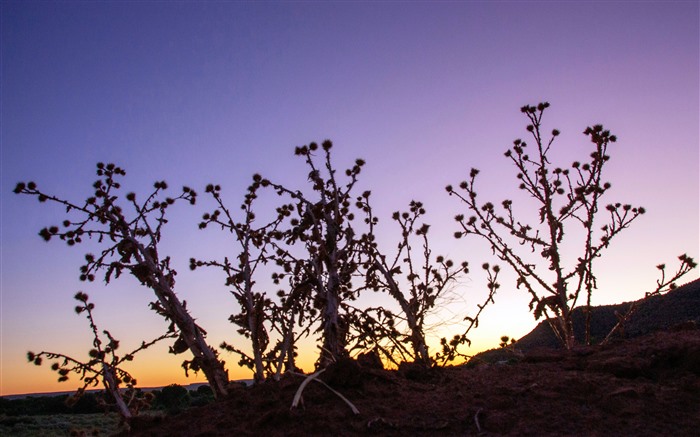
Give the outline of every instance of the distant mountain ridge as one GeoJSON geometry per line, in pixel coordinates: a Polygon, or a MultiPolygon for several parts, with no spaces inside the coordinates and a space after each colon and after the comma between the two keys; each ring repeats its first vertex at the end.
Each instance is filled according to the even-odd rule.
{"type": "MultiPolygon", "coordinates": [[[[624,331],[616,334],[616,338],[632,338],[641,336],[657,331],[666,330],[682,323],[692,321],[700,326],[700,279],[697,279],[662,295],[638,300],[638,308],[624,327],[624,331]]],[[[615,313],[625,314],[633,302],[626,302],[614,305],[597,306],[592,308],[591,319],[591,339],[593,344],[598,343],[604,339],[616,324],[618,320],[615,313]]],[[[529,333],[517,341],[514,346],[519,351],[526,352],[542,348],[558,349],[562,347],[546,320],[542,321],[529,333]]],[[[583,307],[577,307],[573,313],[574,332],[577,339],[583,339],[585,335],[585,315],[583,307]]],[[[496,349],[475,355],[483,359],[500,349],[496,349]]]]}
{"type": "MultiPolygon", "coordinates": [[[[49,397],[65,395],[71,395],[76,393],[76,390],[70,390],[66,391],[33,393],[19,394],[4,395],[0,397],[1,398],[10,400],[19,399],[30,397],[49,397]]],[[[181,386],[190,391],[196,391],[200,386],[209,385],[205,382],[199,382],[181,386]]],[[[145,392],[164,389],[165,385],[160,387],[138,387],[136,388],[145,392]]],[[[104,388],[87,389],[84,393],[96,393],[103,392],[104,388]]],[[[241,380],[245,382],[249,380],[241,380]]]]}

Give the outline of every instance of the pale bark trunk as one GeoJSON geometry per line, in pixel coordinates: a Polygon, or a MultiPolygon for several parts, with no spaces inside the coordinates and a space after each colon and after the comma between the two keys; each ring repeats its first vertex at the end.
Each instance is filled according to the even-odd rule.
{"type": "Polygon", "coordinates": [[[321,367],[324,367],[336,361],[344,355],[344,346],[342,343],[342,330],[339,321],[339,309],[338,288],[337,281],[332,279],[337,274],[331,274],[326,291],[326,307],[324,311],[323,324],[323,334],[324,338],[323,347],[323,351],[321,357],[321,367]]]}
{"type": "Polygon", "coordinates": [[[212,389],[215,399],[224,399],[228,393],[228,375],[213,349],[208,345],[201,330],[195,323],[192,317],[178,298],[173,289],[174,280],[171,272],[167,276],[158,262],[157,255],[155,248],[158,238],[149,230],[153,247],[145,247],[139,241],[136,235],[122,219],[114,220],[118,224],[124,241],[130,241],[136,248],[133,253],[138,263],[137,267],[146,269],[137,273],[133,267],[130,272],[141,282],[153,290],[168,317],[177,327],[197,363],[204,373],[212,389]]]}
{"type": "Polygon", "coordinates": [[[227,373],[213,350],[207,343],[199,327],[195,324],[194,320],[178,299],[171,287],[163,286],[162,282],[165,278],[154,286],[157,295],[162,296],[161,303],[166,303],[165,308],[172,320],[181,332],[182,337],[207,378],[216,399],[222,399],[227,395],[228,377],[227,373]]]}
{"type": "Polygon", "coordinates": [[[131,419],[133,416],[121,395],[117,384],[113,368],[104,362],[103,364],[103,384],[106,390],[114,399],[120,415],[127,420],[131,419]]]}
{"type": "Polygon", "coordinates": [[[141,247],[142,265],[148,268],[151,284],[147,284],[152,288],[168,316],[180,331],[181,335],[191,352],[195,360],[202,370],[210,385],[216,399],[222,399],[228,394],[228,375],[212,348],[208,345],[202,333],[201,329],[197,326],[192,317],[180,301],[172,288],[173,278],[165,275],[148,252],[141,247]]]}
{"type": "MultiPolygon", "coordinates": [[[[323,349],[321,355],[320,363],[321,367],[325,367],[330,364],[347,355],[345,348],[345,342],[346,328],[342,326],[339,314],[340,300],[340,276],[338,270],[338,250],[336,238],[336,231],[334,227],[332,218],[326,216],[326,222],[328,227],[325,239],[326,248],[328,252],[325,265],[328,276],[328,282],[322,291],[325,295],[326,299],[326,306],[324,310],[323,321],[323,349]]],[[[322,286],[323,282],[321,278],[318,278],[318,285],[322,286]]]]}

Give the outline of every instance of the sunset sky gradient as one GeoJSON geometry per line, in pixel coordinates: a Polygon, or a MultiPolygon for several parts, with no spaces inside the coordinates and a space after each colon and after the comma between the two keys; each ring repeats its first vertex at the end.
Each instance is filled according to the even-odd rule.
{"type": "MultiPolygon", "coordinates": [[[[523,208],[531,204],[516,187],[515,170],[503,154],[515,138],[527,137],[521,105],[550,101],[544,127],[562,131],[552,156],[561,167],[586,158],[591,150],[582,130],[599,122],[618,136],[605,179],[614,185],[606,200],[644,206],[648,212],[621,235],[597,264],[599,282],[595,305],[635,300],[654,288],[659,262],[675,267],[678,254],[699,257],[699,137],[700,5],[697,1],[523,2],[4,2],[1,11],[1,312],[0,395],[69,390],[79,385],[76,377],[60,385],[47,365],[38,369],[26,362],[26,351],[51,350],[85,358],[91,345],[87,321],[74,313],[72,296],[80,289],[91,295],[100,328],[112,331],[126,350],[162,333],[167,324],[147,307],[153,294],[128,275],[109,285],[80,283],[78,269],[90,244],[70,248],[58,241],[47,244],[36,234],[42,227],[62,223],[65,209],[11,193],[17,182],[34,180],[40,187],[78,202],[91,195],[95,162],[114,162],[127,170],[123,190],[145,194],[156,180],[166,179],[174,192],[185,184],[202,193],[197,206],[177,205],[171,209],[160,253],[170,255],[178,273],[176,291],[209,335],[210,344],[241,341],[226,318],[237,309],[218,271],[188,270],[188,258],[235,257],[233,241],[217,229],[197,230],[198,219],[215,205],[203,195],[206,183],[218,182],[231,209],[240,204],[254,171],[294,187],[305,188],[307,169],[293,154],[294,146],[333,139],[335,164],[342,169],[361,157],[367,161],[358,187],[370,190],[380,221],[380,242],[392,250],[399,235],[390,218],[392,211],[405,209],[411,199],[424,201],[435,253],[470,262],[472,273],[453,292],[453,302],[435,318],[450,322],[472,313],[487,291],[480,264],[495,261],[482,240],[453,238],[456,214],[467,212],[443,187],[466,179],[472,166],[480,169],[480,198],[498,203],[507,197],[523,208]]],[[[524,291],[515,289],[515,277],[504,271],[495,305],[486,308],[480,328],[472,333],[471,353],[497,346],[501,334],[519,338],[536,326],[524,291]]],[[[138,356],[130,368],[142,387],[203,381],[203,375],[186,379],[179,364],[185,357],[168,355],[165,342],[138,356]]],[[[224,354],[232,379],[251,377],[249,372],[236,367],[237,357],[224,354]]],[[[305,348],[305,370],[310,370],[317,351],[305,348]]],[[[273,207],[275,198],[261,198],[260,209],[273,207]]],[[[444,325],[435,334],[455,334],[444,325]]]]}

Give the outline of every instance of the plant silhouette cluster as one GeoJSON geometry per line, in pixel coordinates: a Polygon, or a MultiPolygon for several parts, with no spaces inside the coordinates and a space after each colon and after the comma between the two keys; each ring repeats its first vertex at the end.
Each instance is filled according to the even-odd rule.
{"type": "MultiPolygon", "coordinates": [[[[295,371],[299,340],[316,335],[319,349],[316,375],[329,366],[352,357],[363,357],[379,365],[411,362],[427,368],[467,356],[461,349],[499,288],[499,265],[481,264],[487,275],[487,295],[473,315],[461,315],[465,326],[451,337],[441,338],[439,351],[430,351],[427,335],[431,328],[428,316],[444,304],[446,295],[469,273],[469,263],[434,254],[430,245],[431,226],[423,221],[426,211],[422,202],[411,201],[406,211],[396,211],[391,217],[399,233],[394,251],[378,245],[379,219],[373,212],[370,190],[361,191],[357,186],[365,161],[360,159],[342,171],[331,160],[332,143],[328,140],[295,148],[295,155],[306,164],[308,185],[290,186],[255,173],[238,209],[228,208],[219,184],[209,183],[204,191],[214,206],[200,220],[199,229],[217,228],[230,238],[230,254],[221,259],[190,259],[190,269],[213,268],[223,273],[223,282],[237,303],[238,312],[228,318],[243,341],[225,341],[217,349],[237,355],[239,365],[250,368],[257,383],[295,371]],[[395,306],[367,306],[361,297],[381,293],[393,299],[395,306]],[[255,211],[260,195],[269,195],[277,201],[274,211],[255,211]]],[[[499,209],[492,202],[478,203],[476,189],[477,169],[457,188],[448,185],[447,192],[459,199],[471,215],[457,214],[457,238],[474,235],[487,241],[496,256],[516,273],[518,287],[524,287],[532,298],[530,307],[536,318],[546,317],[562,344],[571,349],[580,339],[574,338],[571,312],[582,301],[589,308],[596,285],[594,263],[619,233],[645,212],[644,208],[618,203],[602,204],[602,198],[612,186],[602,178],[609,146],[618,139],[598,124],[583,131],[593,145],[590,159],[563,167],[552,166],[549,153],[560,131],[553,130],[547,140],[543,132],[542,117],[549,104],[522,107],[534,145],[518,139],[505,154],[517,170],[520,189],[537,202],[537,224],[518,218],[513,200],[503,200],[499,209]],[[563,247],[572,235],[579,240],[580,254],[572,264],[562,257],[563,247]],[[531,253],[544,262],[532,262],[531,253]]],[[[120,179],[126,172],[116,165],[98,163],[94,194],[82,203],[68,201],[38,189],[34,182],[18,184],[14,191],[65,206],[68,217],[61,228],[51,225],[38,234],[48,242],[56,237],[72,246],[90,238],[100,244],[100,254],[86,254],[79,279],[92,282],[100,272],[107,283],[127,272],[157,297],[149,306],[169,323],[166,337],[177,337],[169,352],[177,354],[189,351],[192,357],[183,363],[184,370],[203,371],[217,400],[228,394],[228,374],[217,350],[206,342],[206,334],[175,292],[175,271],[159,249],[166,213],[176,203],[196,204],[197,192],[186,186],[174,197],[166,197],[167,183],[156,182],[151,193],[141,202],[134,193],[119,195],[120,179]]],[[[118,359],[114,354],[115,342],[107,332],[109,346],[101,350],[87,295],[78,293],[93,330],[97,354],[87,365],[59,354],[43,353],[29,356],[35,362],[43,356],[68,360],[56,369],[64,377],[69,371],[98,372],[105,385],[134,382],[117,368],[130,354],[118,359]]],[[[695,266],[693,259],[683,255],[681,267],[669,282],[663,277],[656,292],[660,293],[695,266]]],[[[509,347],[509,338],[503,336],[501,347],[509,347]]],[[[619,316],[622,323],[632,314],[619,316]]]]}
{"type": "MultiPolygon", "coordinates": [[[[224,342],[221,348],[239,355],[239,364],[251,368],[256,381],[279,377],[285,371],[295,371],[296,343],[301,338],[316,333],[321,335],[320,353],[317,365],[321,368],[355,354],[369,353],[396,366],[405,361],[418,362],[427,367],[454,359],[457,347],[468,341],[464,333],[448,349],[453,352],[429,354],[426,336],[425,317],[435,307],[447,287],[468,271],[466,262],[456,265],[442,256],[432,257],[427,236],[429,225],[417,223],[426,212],[421,202],[411,201],[408,212],[392,214],[402,231],[398,250],[391,259],[380,251],[376,242],[377,217],[373,215],[370,190],[354,194],[364,161],[359,159],[344,172],[345,180],[341,180],[331,158],[332,142],[326,141],[320,145],[313,143],[296,149],[294,154],[303,159],[309,170],[308,179],[311,186],[306,192],[279,184],[256,173],[240,207],[242,214],[239,220],[225,204],[219,185],[209,184],[205,191],[217,203],[214,211],[203,215],[199,227],[204,229],[214,225],[231,236],[236,248],[233,256],[218,260],[190,260],[190,268],[213,267],[222,270],[241,311],[229,318],[249,343],[247,350],[224,342]],[[283,200],[270,221],[257,224],[253,205],[262,190],[270,190],[283,200]],[[356,303],[360,295],[369,290],[388,293],[398,303],[400,312],[380,307],[360,307],[356,303]],[[267,264],[277,266],[271,277],[273,284],[287,284],[274,295],[258,288],[256,274],[267,264]],[[417,258],[410,246],[412,238],[421,238],[423,250],[417,258]]],[[[492,301],[497,285],[494,277],[489,286],[492,290],[487,301],[492,301]]]]}

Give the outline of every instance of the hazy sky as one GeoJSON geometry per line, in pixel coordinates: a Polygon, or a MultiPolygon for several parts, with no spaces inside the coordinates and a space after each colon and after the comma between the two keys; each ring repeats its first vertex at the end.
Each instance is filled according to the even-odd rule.
{"type": "MultiPolygon", "coordinates": [[[[125,191],[145,192],[155,180],[166,179],[173,188],[188,184],[202,193],[207,182],[221,183],[229,206],[238,206],[254,171],[299,188],[305,185],[307,169],[292,155],[295,146],[332,138],[336,165],[343,168],[359,157],[368,161],[359,186],[371,190],[382,231],[381,240],[391,249],[398,235],[389,217],[392,211],[405,208],[412,198],[425,202],[436,252],[471,263],[474,272],[454,290],[455,300],[447,309],[457,318],[483,299],[486,284],[478,266],[492,259],[482,240],[454,240],[454,215],[465,211],[443,188],[466,178],[471,167],[481,168],[480,198],[497,202],[512,197],[516,207],[531,205],[518,191],[515,172],[503,154],[514,139],[527,134],[520,106],[547,100],[552,104],[545,116],[546,128],[562,130],[553,158],[564,166],[591,153],[582,130],[600,122],[620,138],[611,148],[607,178],[613,185],[607,200],[643,205],[649,212],[622,234],[598,264],[599,288],[595,304],[635,300],[654,287],[658,262],[676,266],[675,257],[684,252],[699,258],[699,2],[539,2],[60,2],[2,1],[2,107],[1,112],[2,306],[1,394],[72,389],[78,378],[59,385],[52,371],[26,364],[25,351],[55,350],[85,358],[91,344],[86,321],[74,313],[72,296],[80,289],[88,293],[97,306],[95,314],[101,328],[110,330],[127,350],[163,332],[166,324],[146,307],[153,294],[128,275],[108,287],[78,282],[78,268],[89,247],[43,242],[36,232],[65,219],[62,208],[10,193],[19,180],[33,180],[46,189],[79,202],[90,195],[96,161],[115,162],[126,169],[125,191]]],[[[227,319],[236,308],[217,271],[188,271],[189,257],[236,256],[231,243],[222,232],[197,230],[198,218],[214,206],[202,195],[197,206],[176,205],[172,210],[160,252],[171,255],[178,274],[177,290],[214,344],[239,341],[227,319]]],[[[535,326],[524,291],[515,289],[514,276],[503,274],[496,305],[487,308],[471,352],[496,346],[501,335],[522,336],[535,326]]],[[[179,366],[184,356],[170,357],[164,344],[138,357],[131,368],[142,386],[201,381],[203,377],[185,379],[179,366]]],[[[237,357],[225,355],[232,378],[248,378],[249,373],[236,368],[237,357]]]]}

